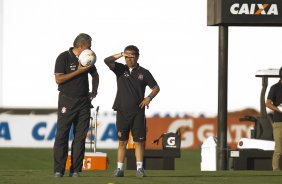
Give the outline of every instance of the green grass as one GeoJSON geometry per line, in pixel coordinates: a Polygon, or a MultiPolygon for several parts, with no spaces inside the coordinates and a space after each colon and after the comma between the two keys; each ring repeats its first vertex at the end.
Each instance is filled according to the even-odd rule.
{"type": "Polygon", "coordinates": [[[175,165],[176,169],[172,171],[146,170],[148,177],[142,178],[135,178],[135,170],[125,170],[125,178],[115,178],[111,177],[112,173],[116,166],[116,150],[99,150],[99,151],[108,153],[110,159],[109,168],[105,171],[83,171],[80,178],[68,178],[70,177],[56,178],[53,177],[53,172],[52,149],[6,149],[0,148],[0,184],[57,184],[75,184],[73,183],[84,184],[135,184],[139,183],[146,184],[162,184],[171,183],[175,184],[184,183],[203,184],[201,183],[214,184],[252,184],[281,183],[282,179],[282,172],[262,171],[234,171],[230,170],[226,171],[206,172],[200,172],[200,152],[196,150],[183,150],[181,153],[181,158],[177,158],[175,165]]]}

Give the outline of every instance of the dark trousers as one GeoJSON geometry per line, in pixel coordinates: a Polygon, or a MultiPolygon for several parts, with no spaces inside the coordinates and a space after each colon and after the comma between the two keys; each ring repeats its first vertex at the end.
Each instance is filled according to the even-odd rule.
{"type": "Polygon", "coordinates": [[[61,93],[59,95],[58,110],[58,114],[57,129],[54,146],[54,172],[60,172],[64,174],[66,162],[68,154],[68,150],[69,134],[72,124],[73,126],[73,131],[74,137],[71,148],[71,163],[70,172],[81,172],[82,168],[85,149],[85,141],[87,133],[89,127],[90,115],[90,109],[91,103],[87,97],[79,98],[71,98],[61,93]]]}

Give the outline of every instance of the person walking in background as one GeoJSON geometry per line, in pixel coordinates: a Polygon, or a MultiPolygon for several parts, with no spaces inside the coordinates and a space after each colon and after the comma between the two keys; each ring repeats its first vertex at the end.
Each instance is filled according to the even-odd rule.
{"type": "Polygon", "coordinates": [[[117,159],[117,168],[114,173],[115,177],[124,177],[124,163],[126,148],[128,142],[130,130],[132,132],[133,140],[135,144],[135,152],[137,169],[136,174],[137,177],[144,177],[145,175],[143,165],[144,144],[146,139],[146,130],[145,107],[148,107],[153,98],[157,95],[160,89],[152,74],[146,69],[140,66],[137,62],[139,58],[139,50],[135,45],[130,45],[125,48],[123,52],[107,57],[104,61],[107,66],[115,73],[117,81],[117,91],[115,100],[112,108],[117,111],[116,118],[117,135],[119,141],[117,159]],[[149,95],[144,98],[146,86],[150,87],[151,91],[149,95]],[[123,57],[125,58],[126,65],[115,61],[123,57]]]}
{"type": "Polygon", "coordinates": [[[266,107],[274,111],[273,118],[273,136],[275,143],[275,147],[272,160],[272,165],[273,171],[280,171],[281,169],[280,161],[282,153],[282,66],[279,71],[280,79],[276,84],[272,85],[269,91],[266,102],[266,107]]]}
{"type": "Polygon", "coordinates": [[[59,94],[58,103],[58,110],[57,131],[54,146],[54,169],[55,177],[61,177],[64,175],[66,162],[68,154],[69,133],[72,125],[74,137],[71,147],[71,163],[69,176],[74,177],[79,177],[79,173],[82,169],[85,149],[85,141],[87,133],[89,127],[91,104],[92,99],[96,97],[99,83],[99,76],[96,67],[92,65],[84,67],[79,63],[78,57],[83,50],[92,48],[91,47],[92,38],[87,34],[81,33],[75,39],[72,47],[68,50],[62,53],[57,57],[55,67],[55,80],[58,85],[59,94]],[[88,74],[92,75],[92,92],[89,92],[89,87],[88,74]]]}

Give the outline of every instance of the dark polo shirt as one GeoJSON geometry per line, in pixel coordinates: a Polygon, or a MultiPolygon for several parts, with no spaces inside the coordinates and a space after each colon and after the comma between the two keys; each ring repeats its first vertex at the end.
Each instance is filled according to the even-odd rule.
{"type": "Polygon", "coordinates": [[[139,104],[141,103],[144,98],[144,97],[146,86],[148,86],[151,88],[157,86],[157,83],[150,72],[146,69],[140,66],[139,65],[130,72],[128,66],[117,62],[115,62],[115,67],[113,70],[117,78],[117,91],[115,100],[113,105],[113,109],[122,111],[133,112],[139,110],[140,110],[139,104]]]}
{"type": "MultiPolygon", "coordinates": [[[[93,66],[86,72],[76,76],[69,80],[63,83],[58,85],[58,90],[68,96],[73,97],[80,97],[88,95],[89,89],[88,73],[93,74],[97,72],[97,70],[95,66],[93,66]]],[[[60,73],[67,74],[73,72],[78,69],[78,63],[79,65],[78,59],[72,51],[73,48],[70,48],[69,50],[62,53],[57,57],[55,67],[55,75],[56,73],[60,73]]]]}
{"type": "MultiPolygon", "coordinates": [[[[279,82],[275,84],[272,86],[271,87],[269,91],[267,99],[268,99],[272,100],[273,104],[273,105],[278,106],[282,103],[282,84],[279,80],[279,82]]],[[[282,113],[280,113],[276,111],[274,111],[273,120],[275,122],[282,122],[282,113]]]]}

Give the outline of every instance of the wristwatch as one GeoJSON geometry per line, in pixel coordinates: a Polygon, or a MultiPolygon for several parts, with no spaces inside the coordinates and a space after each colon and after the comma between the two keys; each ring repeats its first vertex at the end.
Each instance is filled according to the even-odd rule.
{"type": "Polygon", "coordinates": [[[147,96],[148,99],[149,97],[150,101],[152,101],[153,98],[151,96],[147,96]]]}

